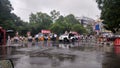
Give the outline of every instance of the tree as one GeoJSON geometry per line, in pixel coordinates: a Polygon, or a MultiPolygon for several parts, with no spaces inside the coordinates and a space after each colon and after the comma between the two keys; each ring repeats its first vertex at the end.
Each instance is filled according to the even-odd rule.
{"type": "Polygon", "coordinates": [[[37,23],[38,22],[37,19],[38,21],[36,14],[31,13],[30,17],[29,18],[30,23],[37,23]]]}
{"type": "Polygon", "coordinates": [[[41,31],[39,30],[45,29],[49,29],[53,32],[59,34],[61,34],[65,32],[65,31],[69,31],[73,30],[81,33],[85,33],[86,29],[85,31],[84,27],[81,26],[79,21],[77,20],[73,14],[70,14],[64,17],[65,16],[60,15],[58,18],[54,17],[54,16],[57,16],[55,15],[56,11],[55,10],[52,12],[53,16],[53,17],[52,19],[52,16],[49,16],[48,14],[40,12],[38,12],[35,14],[31,13],[30,17],[28,18],[30,19],[29,26],[29,30],[30,28],[29,32],[30,31],[34,34],[38,33],[39,32],[41,31]],[[56,20],[53,24],[53,18],[57,19],[56,20]]]}
{"type": "Polygon", "coordinates": [[[55,20],[59,18],[60,14],[60,12],[55,10],[53,10],[49,13],[51,14],[51,19],[52,17],[53,22],[55,22],[55,20]]]}
{"type": "Polygon", "coordinates": [[[28,23],[29,22],[24,22],[24,21],[20,19],[21,18],[16,15],[17,14],[11,13],[12,21],[11,25],[7,26],[5,26],[9,29],[12,29],[8,27],[11,26],[12,26],[12,28],[16,33],[16,31],[20,33],[18,34],[24,35],[27,33],[25,32],[29,30],[28,23]]]}
{"type": "Polygon", "coordinates": [[[87,33],[86,29],[80,24],[76,24],[72,26],[72,31],[75,31],[81,34],[86,33],[87,33]]]}
{"type": "Polygon", "coordinates": [[[34,32],[32,33],[34,34],[40,32],[40,30],[45,29],[49,29],[50,25],[53,23],[50,16],[48,14],[40,12],[38,12],[35,14],[31,13],[30,17],[29,18],[30,21],[29,26],[31,29],[30,31],[34,32]]]}
{"type": "Polygon", "coordinates": [[[60,16],[59,17],[56,21],[55,23],[59,23],[60,24],[64,23],[64,17],[62,15],[60,16]]]}
{"type": "Polygon", "coordinates": [[[101,11],[101,18],[103,21],[104,27],[108,30],[110,30],[114,33],[118,32],[119,30],[120,32],[119,28],[120,30],[120,0],[96,0],[96,1],[98,4],[98,6],[101,11]]]}
{"type": "Polygon", "coordinates": [[[8,0],[0,0],[0,26],[1,26],[6,29],[12,28],[13,26],[12,22],[13,20],[11,16],[11,11],[13,10],[12,6],[8,0]]]}
{"type": "Polygon", "coordinates": [[[58,23],[53,23],[50,28],[50,30],[54,33],[55,33],[59,34],[64,33],[64,26],[62,26],[58,23]]]}
{"type": "Polygon", "coordinates": [[[77,24],[81,23],[77,20],[73,14],[70,14],[66,16],[64,20],[65,22],[73,24],[77,24]]]}
{"type": "Polygon", "coordinates": [[[86,29],[87,31],[87,33],[92,34],[93,34],[94,30],[93,32],[93,27],[91,25],[87,25],[86,29]]]}
{"type": "Polygon", "coordinates": [[[59,17],[54,24],[51,24],[53,25],[49,28],[54,32],[57,32],[58,34],[63,33],[66,31],[68,31],[68,32],[72,30],[73,31],[74,31],[78,32],[82,34],[82,33],[86,33],[87,31],[86,30],[75,17],[73,14],[70,14],[64,17],[62,15],[60,16],[59,17]],[[57,30],[56,31],[56,29],[57,29],[57,30]]]}
{"type": "Polygon", "coordinates": [[[52,22],[51,18],[48,14],[40,12],[35,13],[37,14],[32,14],[34,13],[31,14],[29,20],[30,18],[30,23],[35,23],[41,26],[43,30],[44,29],[48,29],[48,28],[52,22]]]}
{"type": "Polygon", "coordinates": [[[17,31],[21,31],[26,25],[25,26],[26,23],[21,20],[20,17],[19,17],[15,14],[10,12],[13,10],[12,6],[9,1],[10,0],[0,0],[0,9],[1,7],[0,12],[0,27],[1,25],[4,29],[9,30],[9,29],[12,30],[17,31]]]}

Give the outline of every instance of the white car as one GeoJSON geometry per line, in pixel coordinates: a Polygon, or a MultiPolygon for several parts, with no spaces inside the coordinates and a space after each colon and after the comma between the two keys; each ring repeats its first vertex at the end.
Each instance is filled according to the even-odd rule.
{"type": "Polygon", "coordinates": [[[64,34],[60,36],[59,37],[59,41],[62,42],[63,41],[64,42],[68,42],[72,41],[72,42],[76,41],[76,36],[74,35],[69,36],[71,35],[69,34],[64,34]]]}

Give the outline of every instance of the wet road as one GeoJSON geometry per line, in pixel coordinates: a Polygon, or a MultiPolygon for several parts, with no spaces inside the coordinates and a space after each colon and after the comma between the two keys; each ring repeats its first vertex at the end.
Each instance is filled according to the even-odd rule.
{"type": "Polygon", "coordinates": [[[39,42],[38,45],[25,47],[13,47],[15,48],[8,47],[7,50],[7,58],[12,59],[14,63],[15,67],[16,68],[120,68],[120,47],[113,47],[113,45],[99,45],[93,42],[78,42],[66,44],[54,42],[48,41],[50,42],[39,42]]]}

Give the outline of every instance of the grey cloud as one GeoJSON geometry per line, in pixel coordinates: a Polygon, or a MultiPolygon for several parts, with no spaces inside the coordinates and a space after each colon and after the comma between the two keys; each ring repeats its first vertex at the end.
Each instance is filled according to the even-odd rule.
{"type": "Polygon", "coordinates": [[[62,15],[71,14],[69,13],[75,14],[75,15],[80,17],[80,16],[84,15],[90,17],[95,18],[95,16],[100,14],[100,12],[97,7],[97,3],[96,5],[95,0],[10,0],[13,5],[14,9],[15,9],[14,12],[15,13],[23,19],[23,20],[28,21],[29,16],[31,12],[38,12],[40,11],[48,13],[52,10],[54,9],[60,11],[62,15]]]}

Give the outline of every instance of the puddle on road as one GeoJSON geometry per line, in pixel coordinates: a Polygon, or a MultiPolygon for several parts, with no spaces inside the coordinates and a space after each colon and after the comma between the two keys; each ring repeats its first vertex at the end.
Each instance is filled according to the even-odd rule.
{"type": "Polygon", "coordinates": [[[61,44],[57,46],[51,47],[53,46],[46,47],[48,46],[46,46],[42,48],[38,46],[37,47],[25,48],[22,49],[21,47],[20,50],[18,47],[18,51],[13,51],[11,54],[13,55],[10,55],[10,53],[8,53],[11,57],[12,56],[13,61],[15,65],[15,68],[120,68],[120,47],[114,47],[114,50],[112,46],[105,45],[105,46],[90,45],[86,44],[88,45],[77,45],[78,43],[75,43],[76,45],[70,44],[61,44]],[[29,50],[26,50],[27,49],[29,50]],[[17,60],[14,60],[15,59],[17,60]]]}

